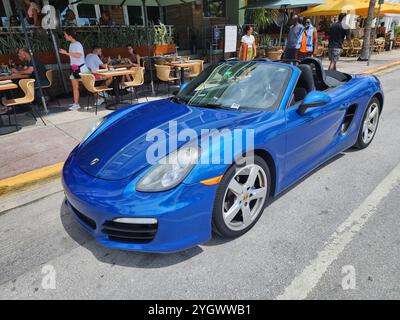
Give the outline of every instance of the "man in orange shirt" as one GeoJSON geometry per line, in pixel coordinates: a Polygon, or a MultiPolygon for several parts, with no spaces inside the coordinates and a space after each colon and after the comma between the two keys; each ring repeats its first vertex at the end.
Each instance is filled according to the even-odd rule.
{"type": "Polygon", "coordinates": [[[304,58],[311,57],[317,52],[318,48],[318,33],[316,28],[311,24],[311,20],[307,19],[305,22],[305,27],[301,31],[298,39],[296,48],[298,49],[297,56],[297,60],[302,61],[304,58]]]}

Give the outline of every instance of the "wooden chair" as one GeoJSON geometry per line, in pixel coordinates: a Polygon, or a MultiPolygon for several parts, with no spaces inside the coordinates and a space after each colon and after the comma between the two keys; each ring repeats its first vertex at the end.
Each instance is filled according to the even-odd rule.
{"type": "Polygon", "coordinates": [[[95,86],[95,82],[96,80],[94,75],[93,74],[85,73],[81,73],[78,75],[80,75],[83,85],[90,94],[88,95],[87,108],[88,109],[89,107],[90,97],[93,96],[95,97],[95,113],[97,116],[97,110],[98,108],[97,101],[99,97],[99,93],[100,93],[113,90],[112,88],[105,86],[95,86]]]}
{"type": "MultiPolygon", "coordinates": [[[[124,89],[131,88],[135,89],[132,91],[131,100],[131,104],[133,101],[133,95],[135,95],[137,101],[138,100],[139,100],[136,90],[136,88],[141,87],[144,83],[144,67],[135,67],[130,69],[133,71],[135,71],[135,73],[134,77],[132,81],[124,82],[122,84],[122,88],[124,89]]],[[[146,96],[146,100],[148,100],[147,98],[146,96]]]]}
{"type": "Polygon", "coordinates": [[[353,46],[352,53],[354,56],[358,56],[360,53],[362,49],[362,43],[359,38],[356,38],[352,39],[353,46]]]}
{"type": "MultiPolygon", "coordinates": [[[[7,107],[12,107],[14,115],[15,125],[15,126],[18,131],[18,125],[16,115],[16,107],[20,105],[23,105],[30,104],[34,101],[35,97],[35,89],[34,85],[35,81],[34,79],[21,79],[18,84],[21,89],[24,93],[24,96],[20,98],[10,99],[6,100],[8,99],[3,98],[2,100],[2,104],[7,107]]],[[[33,106],[31,109],[31,113],[36,122],[37,119],[34,113],[33,106]]],[[[38,114],[40,118],[44,125],[46,125],[45,121],[43,119],[40,114],[38,114]]]]}
{"type": "MultiPolygon", "coordinates": [[[[54,76],[54,71],[53,69],[49,69],[48,71],[47,69],[45,76],[46,74],[47,81],[48,79],[49,84],[45,86],[42,86],[42,90],[46,91],[53,86],[54,76]]],[[[54,99],[57,101],[58,106],[61,106],[59,101],[58,99],[54,99]]]]}
{"type": "MultiPolygon", "coordinates": [[[[166,65],[155,65],[156,71],[156,75],[158,80],[162,82],[166,83],[167,87],[167,92],[169,97],[169,92],[170,84],[173,83],[178,80],[179,82],[179,77],[171,77],[171,67],[166,65]]],[[[158,93],[158,89],[159,83],[157,83],[157,91],[158,93]]]]}
{"type": "Polygon", "coordinates": [[[202,60],[191,60],[191,62],[195,62],[196,64],[192,65],[194,66],[190,68],[191,70],[192,71],[185,76],[189,78],[194,78],[196,77],[203,71],[204,67],[204,61],[202,60]]]}
{"type": "Polygon", "coordinates": [[[346,39],[346,40],[343,41],[343,48],[342,46],[343,51],[343,55],[346,57],[348,57],[350,53],[351,48],[350,41],[346,39]]]}
{"type": "Polygon", "coordinates": [[[397,34],[394,39],[394,43],[393,45],[395,48],[400,47],[400,34],[397,34]]]}

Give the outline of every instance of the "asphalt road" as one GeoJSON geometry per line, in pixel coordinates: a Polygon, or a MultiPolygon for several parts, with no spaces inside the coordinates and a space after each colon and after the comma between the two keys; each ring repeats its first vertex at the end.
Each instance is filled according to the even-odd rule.
{"type": "Polygon", "coordinates": [[[21,204],[21,199],[39,199],[0,214],[0,299],[84,298],[139,299],[321,299],[400,299],[400,132],[400,108],[398,80],[400,71],[395,71],[381,76],[386,94],[385,109],[375,141],[367,150],[357,152],[350,150],[340,155],[279,198],[267,209],[256,226],[245,236],[229,242],[216,238],[205,244],[180,253],[164,255],[123,252],[102,247],[83,231],[64,210],[62,193],[58,182],[34,191],[35,197],[29,191],[8,202],[21,204]]]}

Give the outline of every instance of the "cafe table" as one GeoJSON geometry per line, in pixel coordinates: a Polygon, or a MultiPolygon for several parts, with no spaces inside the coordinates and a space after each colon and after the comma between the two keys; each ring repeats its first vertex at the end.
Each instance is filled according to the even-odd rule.
{"type": "Polygon", "coordinates": [[[113,86],[115,97],[115,103],[112,104],[107,106],[106,108],[110,110],[118,110],[121,103],[120,90],[120,83],[122,79],[123,76],[129,75],[133,75],[137,72],[135,70],[131,70],[126,68],[122,68],[120,69],[116,69],[106,70],[105,68],[103,72],[103,70],[99,70],[93,73],[95,75],[113,79],[113,86]]]}
{"type": "Polygon", "coordinates": [[[180,70],[181,84],[185,83],[184,82],[184,69],[193,68],[194,65],[198,64],[198,62],[193,62],[189,61],[185,62],[178,61],[174,62],[168,62],[164,64],[171,67],[180,70]]]}
{"type": "Polygon", "coordinates": [[[17,74],[12,74],[8,75],[0,73],[0,81],[11,80],[13,81],[14,80],[26,79],[29,78],[29,75],[17,74]]]}

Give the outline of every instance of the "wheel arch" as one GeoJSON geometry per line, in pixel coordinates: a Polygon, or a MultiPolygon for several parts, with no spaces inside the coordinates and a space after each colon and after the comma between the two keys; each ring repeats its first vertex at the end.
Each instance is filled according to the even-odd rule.
{"type": "Polygon", "coordinates": [[[272,181],[271,182],[271,196],[274,196],[276,193],[276,178],[277,174],[276,169],[276,165],[274,160],[271,154],[267,151],[263,149],[254,149],[254,154],[261,157],[267,164],[269,168],[271,176],[272,181]]]}
{"type": "Polygon", "coordinates": [[[384,99],[383,94],[380,92],[375,93],[373,96],[372,95],[370,102],[373,98],[377,98],[379,102],[379,106],[380,112],[381,114],[383,109],[384,99]]]}

